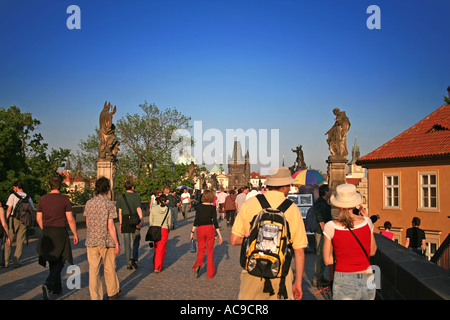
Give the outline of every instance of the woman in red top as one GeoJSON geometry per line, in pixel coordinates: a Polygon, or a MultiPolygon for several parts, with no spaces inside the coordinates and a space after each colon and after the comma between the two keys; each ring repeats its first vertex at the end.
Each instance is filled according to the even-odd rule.
{"type": "Polygon", "coordinates": [[[339,208],[340,213],[336,219],[325,224],[324,229],[324,244],[323,251],[324,261],[326,265],[331,265],[335,264],[335,270],[333,282],[333,300],[340,300],[349,299],[356,300],[373,300],[375,297],[376,290],[372,282],[373,276],[368,255],[373,256],[377,249],[373,233],[373,225],[366,212],[362,209],[359,216],[353,214],[353,209],[361,204],[362,198],[360,194],[356,191],[356,186],[349,184],[343,184],[336,187],[336,194],[331,196],[330,200],[332,205],[339,208]]]}

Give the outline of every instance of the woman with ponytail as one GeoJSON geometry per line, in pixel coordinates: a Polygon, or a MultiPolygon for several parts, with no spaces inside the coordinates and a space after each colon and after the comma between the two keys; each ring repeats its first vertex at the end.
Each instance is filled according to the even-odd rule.
{"type": "Polygon", "coordinates": [[[373,300],[375,297],[376,290],[373,285],[369,285],[368,279],[373,275],[371,268],[369,255],[373,256],[377,249],[373,233],[373,224],[365,211],[361,207],[360,215],[353,215],[353,209],[359,206],[362,202],[362,197],[356,190],[356,186],[349,184],[341,184],[336,189],[336,194],[332,195],[330,199],[332,205],[339,208],[339,215],[333,220],[326,223],[324,227],[324,244],[323,251],[324,261],[326,265],[335,265],[334,269],[333,286],[333,300],[373,300]]]}

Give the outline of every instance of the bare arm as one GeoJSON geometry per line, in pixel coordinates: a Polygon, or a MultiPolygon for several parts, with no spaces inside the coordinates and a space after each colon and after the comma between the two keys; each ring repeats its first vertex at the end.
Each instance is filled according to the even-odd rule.
{"type": "Polygon", "coordinates": [[[118,240],[115,226],[114,221],[113,219],[108,219],[108,230],[115,244],[115,253],[117,256],[120,252],[120,248],[118,240]]]}
{"type": "Polygon", "coordinates": [[[295,300],[299,300],[302,299],[303,294],[302,287],[302,282],[304,271],[305,265],[305,261],[304,248],[299,248],[301,249],[294,249],[295,269],[295,279],[292,288],[295,300]]]}
{"type": "Polygon", "coordinates": [[[74,244],[76,244],[78,243],[78,239],[76,227],[76,222],[71,211],[68,211],[64,214],[66,214],[66,218],[68,222],[70,228],[73,234],[74,238],[73,237],[74,244]]]}
{"type": "Polygon", "coordinates": [[[331,240],[324,236],[323,255],[323,257],[325,265],[332,265],[334,264],[333,247],[331,240]]]}

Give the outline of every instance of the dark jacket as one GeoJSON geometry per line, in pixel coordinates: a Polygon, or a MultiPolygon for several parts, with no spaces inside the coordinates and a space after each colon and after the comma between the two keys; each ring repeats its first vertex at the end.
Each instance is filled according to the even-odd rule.
{"type": "Polygon", "coordinates": [[[73,263],[73,259],[69,236],[66,227],[47,226],[46,228],[44,225],[41,238],[40,238],[36,249],[39,255],[39,259],[38,263],[45,267],[47,260],[48,262],[60,260],[69,262],[72,266],[73,263]]]}
{"type": "MultiPolygon", "coordinates": [[[[331,207],[328,203],[323,197],[319,197],[315,203],[314,206],[314,211],[316,218],[319,223],[323,222],[326,223],[331,220],[332,220],[331,211],[331,207]]],[[[320,226],[316,232],[320,234],[322,234],[322,228],[321,230],[320,226]]]]}

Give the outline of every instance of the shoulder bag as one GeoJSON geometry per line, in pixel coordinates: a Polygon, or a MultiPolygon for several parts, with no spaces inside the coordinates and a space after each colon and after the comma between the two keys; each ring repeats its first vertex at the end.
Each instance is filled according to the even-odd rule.
{"type": "Polygon", "coordinates": [[[162,221],[161,226],[150,226],[147,232],[145,240],[147,241],[151,241],[156,242],[161,240],[161,229],[167,217],[169,210],[168,206],[167,209],[163,222],[162,221]]]}
{"type": "Polygon", "coordinates": [[[140,225],[141,220],[138,215],[136,211],[137,210],[132,211],[127,200],[126,194],[124,194],[123,197],[130,213],[128,217],[128,224],[131,226],[136,227],[139,223],[140,225]]]}

